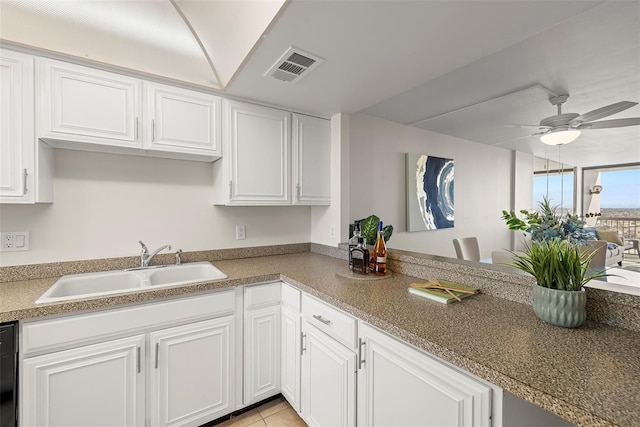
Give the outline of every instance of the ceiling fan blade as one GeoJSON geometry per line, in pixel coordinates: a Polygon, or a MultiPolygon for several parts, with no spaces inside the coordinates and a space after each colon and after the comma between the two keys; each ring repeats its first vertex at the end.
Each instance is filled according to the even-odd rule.
{"type": "Polygon", "coordinates": [[[501,141],[497,143],[496,143],[492,145],[498,146],[502,145],[527,138],[536,137],[550,132],[545,130],[545,131],[538,132],[533,134],[526,135],[510,139],[505,141],[501,141]]]}
{"type": "Polygon", "coordinates": [[[503,127],[510,128],[533,128],[543,130],[547,129],[551,129],[551,127],[547,126],[536,125],[522,124],[511,124],[507,125],[503,125],[503,127]]]}
{"type": "Polygon", "coordinates": [[[585,129],[600,129],[609,128],[624,127],[629,126],[640,125],[640,117],[636,118],[631,118],[619,119],[607,120],[585,123],[579,125],[575,128],[580,130],[585,129]]]}
{"type": "Polygon", "coordinates": [[[625,110],[634,106],[638,104],[637,102],[621,101],[622,102],[615,103],[583,114],[570,121],[569,125],[573,127],[581,124],[582,123],[589,122],[603,118],[625,110]]]}

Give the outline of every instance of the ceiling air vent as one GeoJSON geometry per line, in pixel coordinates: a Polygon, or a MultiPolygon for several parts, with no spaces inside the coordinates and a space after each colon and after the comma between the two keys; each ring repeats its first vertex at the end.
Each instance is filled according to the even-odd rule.
{"type": "Polygon", "coordinates": [[[313,55],[291,46],[265,74],[265,76],[270,76],[278,80],[286,82],[292,82],[300,80],[304,76],[308,75],[310,71],[324,61],[322,58],[313,55]]]}

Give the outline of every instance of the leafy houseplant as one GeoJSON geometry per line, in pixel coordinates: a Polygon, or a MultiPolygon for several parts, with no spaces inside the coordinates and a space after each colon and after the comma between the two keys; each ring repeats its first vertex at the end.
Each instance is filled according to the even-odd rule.
{"type": "Polygon", "coordinates": [[[585,222],[579,217],[568,213],[565,217],[561,217],[557,212],[558,206],[551,206],[550,200],[546,196],[539,204],[539,211],[532,212],[525,210],[519,211],[523,218],[519,218],[514,211],[502,210],[502,217],[506,222],[510,230],[520,230],[530,233],[533,241],[547,240],[557,238],[565,239],[575,241],[586,240],[589,236],[584,229],[585,222]]]}
{"type": "Polygon", "coordinates": [[[591,272],[588,268],[591,260],[596,252],[581,252],[578,245],[556,236],[555,238],[538,240],[526,245],[524,253],[513,252],[514,260],[512,266],[532,275],[536,279],[537,285],[533,287],[533,306],[534,312],[541,320],[558,326],[569,327],[579,327],[586,318],[586,296],[583,286],[590,280],[603,277],[607,275],[604,271],[591,272]]]}
{"type": "Polygon", "coordinates": [[[537,285],[533,287],[533,311],[541,320],[558,326],[569,327],[580,326],[586,318],[586,294],[583,287],[590,280],[608,276],[604,271],[591,272],[588,267],[596,252],[581,251],[579,246],[591,237],[584,229],[585,222],[579,217],[571,214],[561,217],[557,212],[557,207],[551,206],[549,199],[545,197],[539,204],[539,211],[530,212],[526,210],[520,210],[521,218],[512,211],[504,211],[502,216],[510,230],[521,230],[531,234],[531,244],[526,244],[524,253],[512,252],[515,262],[510,265],[530,274],[536,279],[537,285]]]}
{"type": "MultiPolygon", "coordinates": [[[[360,220],[360,224],[361,234],[366,240],[366,244],[370,245],[374,244],[377,237],[377,233],[378,227],[379,217],[375,215],[371,215],[368,217],[360,220]]],[[[385,225],[383,228],[383,237],[386,243],[390,238],[393,232],[393,225],[385,225]]],[[[350,223],[349,230],[349,238],[353,237],[354,229],[354,225],[350,223]]]]}

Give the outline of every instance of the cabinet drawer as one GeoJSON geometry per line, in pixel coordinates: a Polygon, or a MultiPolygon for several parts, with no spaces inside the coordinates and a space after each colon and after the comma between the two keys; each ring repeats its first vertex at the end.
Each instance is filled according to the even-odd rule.
{"type": "Polygon", "coordinates": [[[281,282],[275,282],[277,283],[264,284],[244,287],[244,303],[245,309],[253,309],[266,306],[278,304],[280,303],[281,293],[281,282]]]}
{"type": "Polygon", "coordinates": [[[301,304],[300,300],[301,296],[301,291],[283,282],[281,291],[282,295],[281,297],[282,301],[282,305],[286,306],[296,312],[300,313],[301,304]]]}
{"type": "Polygon", "coordinates": [[[24,354],[40,353],[62,348],[68,348],[140,331],[144,329],[155,328],[230,314],[235,313],[235,289],[220,292],[130,307],[102,311],[22,323],[21,348],[24,354]]]}
{"type": "Polygon", "coordinates": [[[306,321],[317,327],[345,345],[350,348],[355,348],[356,344],[356,319],[338,309],[305,294],[302,294],[302,314],[306,321]]]}

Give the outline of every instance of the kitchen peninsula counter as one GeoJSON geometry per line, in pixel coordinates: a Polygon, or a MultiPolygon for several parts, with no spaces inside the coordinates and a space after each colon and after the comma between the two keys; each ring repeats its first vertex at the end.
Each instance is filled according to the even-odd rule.
{"type": "Polygon", "coordinates": [[[486,380],[523,399],[578,425],[591,426],[609,425],[640,426],[640,333],[589,321],[578,329],[565,329],[546,324],[535,317],[531,306],[483,294],[479,294],[460,303],[445,305],[408,293],[408,284],[422,280],[395,272],[387,279],[372,281],[355,280],[336,275],[337,271],[345,269],[346,261],[315,253],[305,252],[292,254],[211,262],[229,276],[223,280],[56,303],[35,305],[35,300],[56,281],[58,277],[0,283],[0,322],[27,319],[137,303],[280,279],[345,311],[400,339],[486,380]]]}

